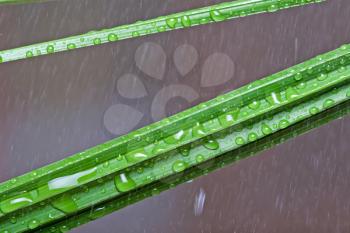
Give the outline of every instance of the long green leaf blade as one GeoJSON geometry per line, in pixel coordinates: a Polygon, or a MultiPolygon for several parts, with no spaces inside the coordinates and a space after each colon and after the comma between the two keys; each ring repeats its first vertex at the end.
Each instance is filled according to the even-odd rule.
{"type": "Polygon", "coordinates": [[[261,13],[270,12],[297,6],[301,6],[307,4],[321,2],[325,0],[237,0],[223,3],[202,8],[187,11],[143,21],[139,21],[135,23],[97,31],[92,31],[85,34],[70,37],[41,43],[31,45],[18,48],[0,51],[0,63],[13,61],[60,52],[112,42],[142,36],[179,29],[187,28],[200,25],[228,20],[239,17],[261,13]]]}
{"type": "Polygon", "coordinates": [[[0,0],[0,5],[9,4],[20,4],[33,3],[47,1],[53,1],[51,0],[0,0]]]}
{"type": "Polygon", "coordinates": [[[143,187],[132,192],[95,206],[91,209],[89,209],[78,214],[41,229],[40,232],[48,232],[67,231],[105,216],[125,207],[173,188],[188,181],[190,181],[198,177],[214,171],[246,158],[256,155],[260,152],[271,148],[287,141],[300,135],[302,135],[318,127],[320,127],[334,120],[350,115],[350,102],[349,100],[344,103],[309,118],[293,126],[274,134],[268,136],[258,141],[252,145],[250,144],[227,153],[199,166],[192,167],[186,170],[181,176],[175,175],[171,177],[167,178],[167,182],[157,181],[143,187]]]}
{"type": "Polygon", "coordinates": [[[34,171],[0,184],[0,225],[3,229],[18,232],[38,229],[84,211],[103,202],[118,198],[143,187],[175,175],[214,159],[225,153],[239,148],[282,130],[349,100],[350,96],[350,45],[345,45],[340,48],[255,82],[146,127],[34,171]],[[17,219],[14,224],[13,218],[17,219]]]}

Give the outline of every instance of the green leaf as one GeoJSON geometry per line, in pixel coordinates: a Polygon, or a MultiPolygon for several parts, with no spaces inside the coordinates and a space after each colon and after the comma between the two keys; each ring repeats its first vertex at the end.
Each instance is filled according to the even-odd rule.
{"type": "MultiPolygon", "coordinates": [[[[92,208],[110,200],[121,198],[155,183],[171,183],[168,178],[182,176],[190,169],[196,167],[205,171],[209,171],[205,164],[214,161],[227,152],[237,150],[248,145],[254,146],[260,140],[288,129],[298,123],[322,114],[330,109],[341,105],[349,100],[350,80],[350,45],[345,45],[338,49],[319,56],[303,63],[249,84],[245,86],[168,118],[52,164],[0,184],[0,224],[4,230],[19,232],[46,227],[92,208]],[[15,223],[10,219],[17,218],[15,223]]],[[[236,155],[237,161],[243,157],[236,155]]]]}
{"type": "MultiPolygon", "coordinates": [[[[93,46],[125,39],[142,36],[179,29],[228,20],[235,18],[261,13],[272,12],[297,6],[301,6],[307,4],[321,2],[325,0],[307,0],[303,1],[299,0],[237,0],[222,3],[197,9],[190,10],[178,13],[138,22],[132,24],[119,26],[112,28],[88,32],[88,33],[55,40],[2,51],[0,51],[0,62],[7,62],[60,52],[86,47],[93,46]]],[[[0,0],[0,3],[15,3],[20,1],[10,0],[0,0]]]]}

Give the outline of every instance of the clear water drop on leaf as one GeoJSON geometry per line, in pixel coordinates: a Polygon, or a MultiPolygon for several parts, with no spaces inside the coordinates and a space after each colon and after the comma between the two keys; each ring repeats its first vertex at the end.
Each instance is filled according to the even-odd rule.
{"type": "Polygon", "coordinates": [[[206,142],[203,144],[205,148],[212,150],[216,150],[219,149],[219,145],[220,146],[217,140],[216,140],[212,138],[208,138],[204,141],[206,142]]]}
{"type": "Polygon", "coordinates": [[[136,183],[126,174],[124,173],[120,173],[122,174],[117,175],[114,180],[115,182],[116,187],[118,191],[122,192],[126,192],[131,190],[135,188],[136,187],[136,183]]]}
{"type": "Polygon", "coordinates": [[[59,210],[60,210],[65,213],[73,213],[77,211],[78,210],[78,206],[77,205],[73,199],[71,195],[67,194],[65,194],[56,199],[51,202],[52,206],[59,210]]]}
{"type": "Polygon", "coordinates": [[[31,220],[30,220],[28,224],[28,228],[32,230],[33,229],[37,228],[39,225],[39,221],[35,219],[31,220]]]}
{"type": "Polygon", "coordinates": [[[169,18],[166,20],[166,24],[169,25],[167,26],[173,29],[174,28],[175,28],[178,21],[178,19],[176,18],[169,18]]]}
{"type": "Polygon", "coordinates": [[[187,167],[188,166],[186,162],[179,160],[177,161],[175,161],[172,167],[173,171],[176,172],[180,172],[184,171],[187,167]]]}

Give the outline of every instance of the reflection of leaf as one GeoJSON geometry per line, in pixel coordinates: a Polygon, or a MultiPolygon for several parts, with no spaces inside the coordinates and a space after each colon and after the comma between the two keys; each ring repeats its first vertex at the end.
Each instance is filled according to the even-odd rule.
{"type": "Polygon", "coordinates": [[[122,76],[122,77],[118,79],[117,83],[117,87],[118,93],[122,96],[126,98],[134,99],[144,97],[148,94],[141,80],[136,76],[132,74],[126,74],[122,76]]]}
{"type": "Polygon", "coordinates": [[[160,45],[151,42],[147,42],[138,47],[135,53],[135,61],[138,68],[151,77],[161,80],[163,79],[165,71],[166,61],[166,57],[165,53],[163,49],[160,45]]]}
{"type": "Polygon", "coordinates": [[[196,64],[198,60],[198,54],[197,50],[191,45],[185,44],[178,47],[177,48],[174,53],[174,62],[177,69],[182,76],[184,76],[190,72],[194,67],[196,64]]]}
{"type": "Polygon", "coordinates": [[[143,113],[127,105],[121,104],[117,104],[112,106],[108,109],[107,110],[104,115],[104,125],[107,130],[111,133],[115,135],[119,135],[124,134],[130,131],[136,127],[141,120],[143,116],[143,113]]]}
{"type": "Polygon", "coordinates": [[[230,57],[225,54],[221,53],[214,53],[207,58],[202,68],[201,86],[204,87],[208,87],[220,85],[225,83],[231,79],[233,77],[234,73],[234,64],[230,57]]]}

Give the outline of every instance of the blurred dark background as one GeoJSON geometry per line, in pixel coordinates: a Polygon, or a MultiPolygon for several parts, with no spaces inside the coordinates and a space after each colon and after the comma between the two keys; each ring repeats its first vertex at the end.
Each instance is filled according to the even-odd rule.
{"type": "MultiPolygon", "coordinates": [[[[268,75],[350,42],[350,2],[346,0],[329,0],[325,3],[290,9],[274,13],[251,16],[220,23],[128,40],[75,51],[4,64],[0,64],[0,182],[63,158],[150,123],[165,112],[170,115],[250,82],[268,75]],[[164,65],[164,69],[155,74],[146,74],[153,65],[139,59],[144,54],[164,65]],[[121,82],[126,75],[132,76],[133,83],[121,82]],[[210,75],[216,75],[217,81],[210,81],[210,75]],[[122,108],[127,114],[120,114],[122,108]]],[[[224,233],[304,233],[343,233],[350,232],[350,159],[349,154],[350,118],[345,118],[301,136],[256,157],[248,159],[110,215],[74,230],[74,232],[169,233],[173,232],[224,233]]],[[[195,0],[190,1],[182,0],[60,0],[37,4],[0,6],[0,50],[6,49],[127,23],[216,3],[221,1],[195,0]]]]}

